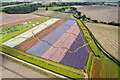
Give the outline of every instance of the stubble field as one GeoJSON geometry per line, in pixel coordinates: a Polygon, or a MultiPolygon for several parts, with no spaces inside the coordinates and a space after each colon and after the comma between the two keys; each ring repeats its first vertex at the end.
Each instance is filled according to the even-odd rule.
{"type": "Polygon", "coordinates": [[[108,6],[73,6],[76,7],[78,11],[79,11],[83,14],[84,14],[88,17],[92,18],[93,19],[99,20],[100,21],[109,22],[113,21],[118,22],[118,7],[108,6]]]}

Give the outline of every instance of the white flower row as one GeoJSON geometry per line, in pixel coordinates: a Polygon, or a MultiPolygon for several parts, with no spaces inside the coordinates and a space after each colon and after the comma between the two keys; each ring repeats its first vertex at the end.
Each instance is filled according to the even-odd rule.
{"type": "Polygon", "coordinates": [[[16,47],[14,46],[18,45],[23,42],[29,38],[33,36],[33,32],[35,34],[46,28],[59,20],[61,20],[57,18],[53,18],[49,20],[31,29],[13,38],[1,44],[11,47],[16,47]]]}

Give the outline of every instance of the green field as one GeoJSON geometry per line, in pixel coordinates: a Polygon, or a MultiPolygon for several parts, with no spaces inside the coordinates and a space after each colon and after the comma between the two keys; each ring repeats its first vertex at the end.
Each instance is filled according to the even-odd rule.
{"type": "Polygon", "coordinates": [[[94,62],[91,73],[91,78],[119,78],[118,80],[120,79],[120,76],[118,73],[120,72],[120,67],[111,61],[109,60],[99,58],[96,58],[95,57],[94,62]]]}
{"type": "Polygon", "coordinates": [[[56,12],[55,13],[49,14],[46,16],[55,17],[56,17],[68,19],[72,19],[71,16],[71,15],[72,14],[68,13],[56,12]]]}
{"type": "MultiPolygon", "coordinates": [[[[67,7],[69,6],[64,6],[60,7],[48,7],[48,10],[51,11],[52,11],[63,8],[67,7]]],[[[46,7],[39,7],[38,10],[46,10],[46,7]]]]}
{"type": "MultiPolygon", "coordinates": [[[[21,25],[14,26],[6,27],[8,28],[3,28],[0,33],[0,36],[2,36],[2,39],[0,41],[3,42],[4,42],[22,33],[38,25],[50,19],[51,18],[43,17],[42,19],[36,22],[37,21],[29,23],[21,25]],[[35,26],[33,26],[31,25],[33,24],[37,24],[35,26]],[[40,23],[38,24],[35,23],[40,23]]],[[[42,17],[42,16],[41,15],[41,17],[42,17]]]]}

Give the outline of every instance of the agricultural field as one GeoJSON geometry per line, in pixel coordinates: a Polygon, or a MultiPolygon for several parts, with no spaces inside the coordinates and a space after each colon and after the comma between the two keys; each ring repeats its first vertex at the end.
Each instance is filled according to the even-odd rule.
{"type": "Polygon", "coordinates": [[[54,18],[51,19],[46,21],[37,26],[34,27],[20,34],[15,37],[8,40],[3,43],[2,44],[6,46],[20,50],[33,55],[56,62],[65,65],[78,69],[85,69],[85,67],[89,53],[85,45],[84,47],[84,42],[77,24],[76,21],[72,20],[69,20],[54,18]],[[72,64],[71,62],[72,59],[72,64]]]}
{"type": "Polygon", "coordinates": [[[56,12],[54,11],[48,11],[42,10],[38,10],[32,13],[34,14],[46,16],[50,14],[52,14],[56,12]]]}
{"type": "Polygon", "coordinates": [[[91,74],[91,78],[118,78],[118,80],[120,79],[120,75],[119,74],[120,70],[120,66],[119,68],[118,65],[117,65],[111,61],[103,59],[97,58],[95,58],[94,61],[91,74]]]}
{"type": "MultiPolygon", "coordinates": [[[[13,25],[18,24],[14,22],[19,22],[19,24],[25,22],[27,20],[31,21],[29,20],[32,19],[41,18],[39,16],[30,14],[7,14],[0,12],[0,15],[3,15],[1,16],[0,17],[2,20],[2,24],[0,22],[0,25],[8,25],[11,26],[10,24],[14,23],[13,24],[13,25]]],[[[3,26],[3,27],[4,27],[5,26],[3,26]]]]}
{"type": "Polygon", "coordinates": [[[89,23],[85,23],[90,30],[91,30],[93,34],[100,43],[107,51],[118,59],[120,60],[120,57],[117,55],[120,55],[120,53],[118,51],[118,45],[120,45],[120,43],[118,41],[119,36],[117,35],[120,35],[120,32],[118,31],[119,27],[115,26],[107,25],[103,24],[89,23]]]}
{"type": "Polygon", "coordinates": [[[2,36],[2,42],[4,42],[22,33],[32,28],[36,25],[38,25],[48,20],[49,19],[51,18],[45,17],[41,17],[41,20],[39,20],[36,22],[37,21],[31,22],[26,22],[21,24],[17,24],[13,26],[6,27],[1,29],[0,36],[2,36]],[[34,24],[34,25],[33,26],[33,24],[34,24]]]}
{"type": "Polygon", "coordinates": [[[71,13],[66,13],[58,12],[54,12],[56,13],[49,14],[46,16],[55,17],[56,17],[68,19],[73,19],[71,17],[71,13]]]}
{"type": "MultiPolygon", "coordinates": [[[[48,10],[51,11],[52,11],[63,8],[68,7],[69,6],[64,6],[60,7],[48,7],[48,10]]],[[[39,10],[46,10],[46,7],[41,7],[39,8],[37,9],[39,10]]]]}
{"type": "Polygon", "coordinates": [[[71,17],[71,13],[66,13],[54,11],[48,11],[42,10],[38,10],[32,13],[36,15],[41,15],[51,17],[61,18],[66,19],[73,19],[71,17]]]}
{"type": "Polygon", "coordinates": [[[118,7],[109,6],[105,6],[99,5],[101,6],[74,6],[72,7],[76,7],[78,11],[82,12],[80,13],[87,15],[85,16],[92,18],[90,19],[95,19],[99,21],[109,22],[113,21],[118,22],[118,7]]]}

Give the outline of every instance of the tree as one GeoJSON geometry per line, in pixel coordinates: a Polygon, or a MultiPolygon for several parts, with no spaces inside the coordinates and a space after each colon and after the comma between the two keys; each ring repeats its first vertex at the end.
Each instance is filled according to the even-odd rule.
{"type": "Polygon", "coordinates": [[[78,12],[78,15],[81,16],[81,12],[78,12]]]}
{"type": "Polygon", "coordinates": [[[48,7],[46,7],[46,12],[48,9],[48,7]]]}
{"type": "Polygon", "coordinates": [[[83,15],[82,17],[83,21],[86,17],[86,15],[83,15]]]}

